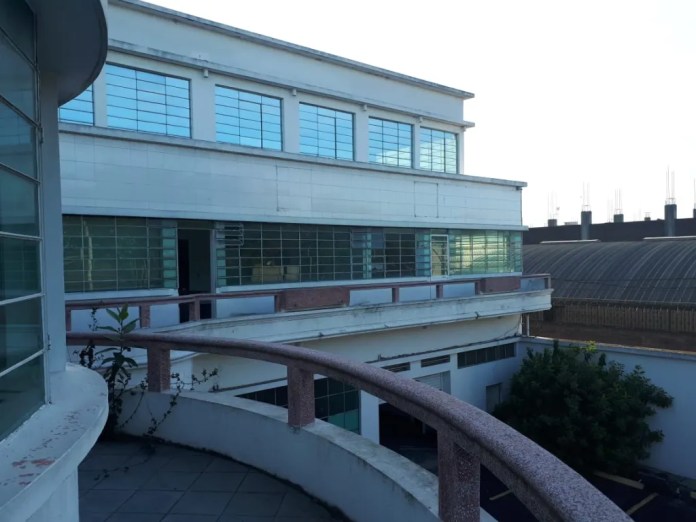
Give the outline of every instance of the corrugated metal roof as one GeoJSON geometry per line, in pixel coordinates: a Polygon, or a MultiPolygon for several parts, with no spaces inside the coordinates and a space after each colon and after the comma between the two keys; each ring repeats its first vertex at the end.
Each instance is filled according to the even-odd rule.
{"type": "Polygon", "coordinates": [[[646,241],[599,243],[568,243],[524,245],[524,273],[550,273],[555,297],[584,299],[696,305],[696,239],[683,240],[646,241]]]}

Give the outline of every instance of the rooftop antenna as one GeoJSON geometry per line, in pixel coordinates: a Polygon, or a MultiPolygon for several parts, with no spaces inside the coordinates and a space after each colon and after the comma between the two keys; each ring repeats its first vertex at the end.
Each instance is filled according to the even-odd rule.
{"type": "Polygon", "coordinates": [[[665,204],[669,205],[676,203],[675,192],[675,176],[674,171],[670,171],[668,166],[666,174],[666,200],[665,204]]]}
{"type": "Polygon", "coordinates": [[[615,192],[614,207],[615,205],[615,214],[623,214],[622,195],[621,189],[616,189],[615,192]]]}
{"type": "Polygon", "coordinates": [[[583,183],[583,199],[582,210],[585,211],[589,211],[590,209],[589,198],[590,200],[589,191],[589,183],[587,183],[589,182],[583,183]]]}

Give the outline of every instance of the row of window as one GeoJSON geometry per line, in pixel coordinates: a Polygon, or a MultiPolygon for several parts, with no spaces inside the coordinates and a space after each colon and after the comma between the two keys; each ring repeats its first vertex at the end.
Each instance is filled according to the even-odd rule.
{"type": "MultiPolygon", "coordinates": [[[[357,280],[521,272],[521,236],[520,232],[415,229],[407,228],[364,228],[345,226],[255,223],[203,223],[211,229],[215,226],[215,274],[218,287],[266,284],[357,280]]],[[[177,221],[147,218],[64,216],[65,291],[76,292],[140,289],[177,288],[178,274],[177,245],[177,221]]],[[[37,252],[23,246],[10,245],[17,253],[13,269],[13,285],[7,286],[8,291],[37,278],[37,252]]]]}
{"type": "MultiPolygon", "coordinates": [[[[110,64],[105,65],[107,112],[108,127],[191,138],[190,80],[110,64]]],[[[220,142],[274,150],[283,150],[281,98],[220,86],[215,86],[216,139],[220,142]]],[[[347,112],[300,102],[299,126],[301,154],[345,160],[354,160],[354,114],[347,112]]],[[[390,166],[410,168],[414,166],[413,126],[405,123],[369,117],[369,161],[390,166]]],[[[418,168],[438,172],[457,173],[457,137],[454,133],[422,127],[420,131],[420,144],[418,168]]],[[[86,91],[60,108],[59,116],[62,121],[90,125],[94,124],[94,93],[91,85],[86,91]]]]}
{"type": "Polygon", "coordinates": [[[40,266],[41,238],[38,204],[40,187],[38,131],[41,127],[36,101],[38,74],[35,56],[34,15],[25,2],[0,2],[0,115],[0,440],[17,427],[44,402],[44,351],[42,317],[42,295],[40,266]]]}

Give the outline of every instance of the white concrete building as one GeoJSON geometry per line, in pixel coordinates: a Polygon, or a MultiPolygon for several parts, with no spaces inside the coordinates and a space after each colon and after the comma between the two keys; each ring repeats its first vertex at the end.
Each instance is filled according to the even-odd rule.
{"type": "Polygon", "coordinates": [[[78,95],[96,78],[106,58],[107,40],[104,7],[99,0],[7,0],[0,3],[0,518],[3,522],[78,521],[77,466],[92,447],[105,422],[107,413],[106,387],[99,374],[66,364],[60,188],[57,107],[78,95]]]}
{"type": "MultiPolygon", "coordinates": [[[[442,388],[480,407],[493,406],[514,368],[521,313],[548,309],[551,295],[545,279],[521,279],[521,182],[476,177],[465,174],[464,133],[473,125],[464,119],[463,104],[472,94],[133,0],[108,1],[109,47],[106,66],[87,91],[59,110],[66,292],[76,311],[69,316],[74,330],[86,329],[93,300],[148,298],[146,321],[154,328],[301,344],[392,369],[442,388]],[[201,321],[187,322],[189,310],[173,297],[197,293],[221,295],[202,300],[201,321]]],[[[182,355],[178,364],[189,371],[220,366],[219,387],[280,405],[284,402],[285,370],[252,362],[182,355]]],[[[325,380],[317,382],[317,416],[377,440],[379,408],[369,397],[325,380]]]]}

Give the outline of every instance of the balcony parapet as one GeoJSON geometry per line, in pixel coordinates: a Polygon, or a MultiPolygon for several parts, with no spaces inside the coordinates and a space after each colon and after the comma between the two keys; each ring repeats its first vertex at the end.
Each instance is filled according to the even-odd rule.
{"type": "MultiPolygon", "coordinates": [[[[379,398],[436,429],[438,433],[439,499],[438,516],[445,521],[478,521],[480,516],[479,481],[481,463],[495,474],[540,521],[630,521],[626,514],[578,474],[552,455],[513,429],[477,408],[427,385],[363,363],[354,362],[320,351],[280,344],[179,335],[136,333],[127,336],[128,345],[146,348],[148,356],[148,383],[152,392],[166,392],[170,385],[170,351],[177,350],[261,360],[286,366],[288,382],[288,424],[299,429],[314,423],[314,375],[319,374],[344,382],[379,398]]],[[[68,345],[83,345],[90,339],[98,346],[110,346],[114,341],[103,335],[86,333],[68,333],[68,345]]]]}
{"type": "Polygon", "coordinates": [[[272,307],[269,312],[278,313],[342,308],[376,304],[394,304],[410,302],[472,297],[505,293],[521,293],[552,289],[549,274],[537,274],[520,276],[494,276],[475,279],[437,280],[322,286],[260,290],[243,290],[224,293],[196,294],[183,296],[115,298],[70,301],[66,303],[65,321],[67,332],[72,331],[72,312],[76,310],[90,310],[117,307],[127,305],[138,308],[141,328],[150,328],[153,307],[175,305],[187,307],[188,323],[201,320],[201,304],[220,304],[225,302],[259,298],[272,299],[272,307]]]}

